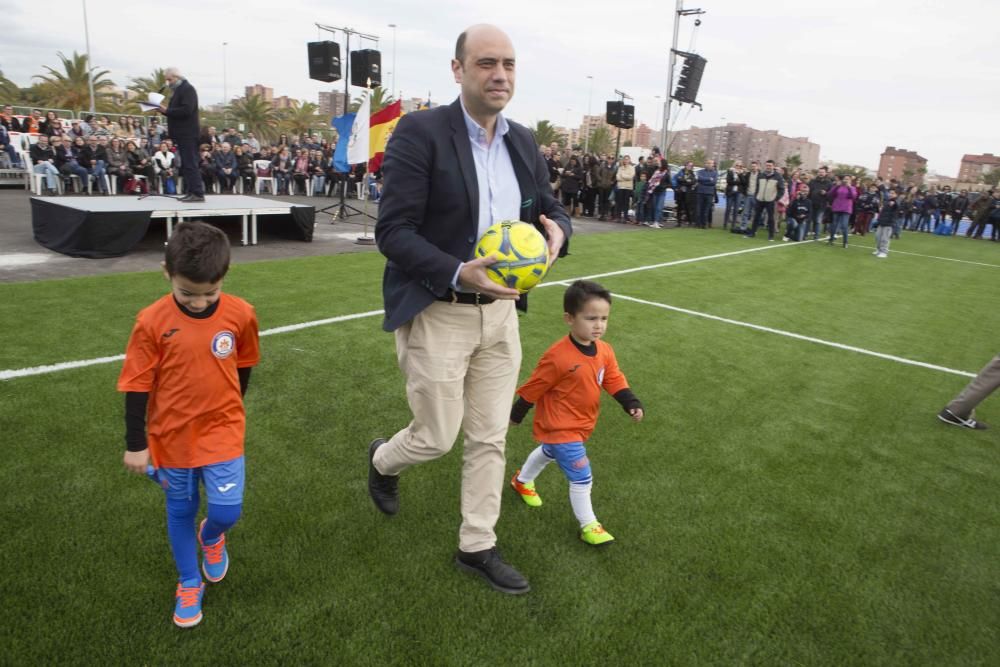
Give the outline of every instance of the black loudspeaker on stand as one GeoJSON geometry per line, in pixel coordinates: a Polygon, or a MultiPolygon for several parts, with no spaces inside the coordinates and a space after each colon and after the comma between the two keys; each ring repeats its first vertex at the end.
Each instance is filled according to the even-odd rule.
{"type": "Polygon", "coordinates": [[[352,85],[360,87],[375,87],[381,85],[381,55],[379,51],[371,49],[363,49],[350,53],[350,72],[352,85]]]}
{"type": "Polygon", "coordinates": [[[341,77],[340,45],[336,42],[330,41],[308,42],[309,76],[312,79],[327,82],[339,81],[341,77]]]}

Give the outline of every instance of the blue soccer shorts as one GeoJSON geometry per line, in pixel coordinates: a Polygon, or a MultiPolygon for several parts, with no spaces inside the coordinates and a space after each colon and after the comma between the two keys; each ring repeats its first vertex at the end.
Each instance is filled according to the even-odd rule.
{"type": "Polygon", "coordinates": [[[543,453],[550,458],[555,460],[570,482],[576,484],[586,484],[592,482],[592,476],[590,464],[583,441],[554,444],[542,444],[543,453]]]}
{"type": "Polygon", "coordinates": [[[231,460],[195,468],[160,468],[156,470],[157,479],[169,499],[180,500],[189,498],[197,492],[199,480],[204,484],[206,498],[208,503],[218,505],[242,505],[245,485],[245,460],[243,455],[231,460]]]}

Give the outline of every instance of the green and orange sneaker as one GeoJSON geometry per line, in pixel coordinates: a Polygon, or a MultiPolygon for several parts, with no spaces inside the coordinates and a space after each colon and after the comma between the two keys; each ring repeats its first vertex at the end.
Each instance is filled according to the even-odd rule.
{"type": "Polygon", "coordinates": [[[529,507],[538,507],[542,505],[542,501],[536,491],[534,482],[523,483],[518,480],[519,469],[511,479],[511,486],[514,490],[529,507]]]}
{"type": "Polygon", "coordinates": [[[595,546],[601,546],[606,545],[614,541],[614,537],[604,529],[602,525],[597,521],[593,521],[582,528],[580,534],[580,539],[586,543],[595,546]]]}

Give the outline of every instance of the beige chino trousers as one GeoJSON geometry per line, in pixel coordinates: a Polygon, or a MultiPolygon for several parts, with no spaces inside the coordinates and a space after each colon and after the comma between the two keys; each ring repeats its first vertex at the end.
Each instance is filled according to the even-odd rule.
{"type": "Polygon", "coordinates": [[[1000,386],[1000,355],[996,355],[968,384],[960,393],[960,394],[947,405],[947,409],[957,416],[964,418],[971,417],[975,408],[988,396],[1000,386]]]}
{"type": "Polygon", "coordinates": [[[484,305],[463,304],[435,301],[411,321],[395,331],[398,363],[406,379],[407,398],[413,416],[412,421],[376,451],[373,462],[379,473],[396,476],[410,466],[439,458],[451,450],[461,429],[464,434],[459,549],[468,552],[490,549],[496,542],[494,528],[499,516],[505,473],[505,442],[511,407],[521,362],[521,352],[518,321],[513,301],[498,301],[484,305]]]}

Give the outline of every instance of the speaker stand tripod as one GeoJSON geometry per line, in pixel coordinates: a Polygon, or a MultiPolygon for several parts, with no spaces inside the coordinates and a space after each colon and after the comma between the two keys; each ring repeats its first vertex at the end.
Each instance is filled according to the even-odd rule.
{"type": "MultiPolygon", "coordinates": [[[[339,202],[327,207],[322,208],[317,212],[329,214],[332,218],[331,223],[346,219],[352,216],[364,216],[364,233],[354,241],[360,245],[375,245],[374,237],[370,236],[368,230],[368,219],[376,219],[368,211],[368,199],[364,190],[362,190],[362,196],[364,211],[346,203],[346,194],[349,180],[345,177],[344,181],[340,185],[340,197],[339,202]]],[[[367,171],[364,177],[363,184],[367,181],[367,171]]]]}

